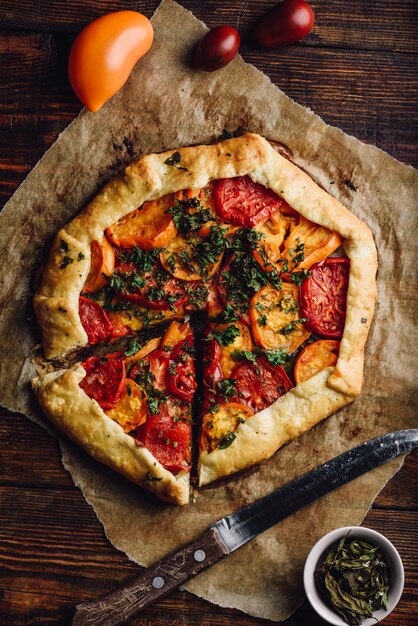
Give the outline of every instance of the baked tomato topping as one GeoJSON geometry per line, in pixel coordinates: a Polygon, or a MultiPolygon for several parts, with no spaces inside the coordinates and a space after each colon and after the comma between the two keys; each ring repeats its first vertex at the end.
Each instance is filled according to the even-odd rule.
{"type": "Polygon", "coordinates": [[[88,275],[84,286],[83,291],[87,293],[94,292],[102,288],[107,282],[106,278],[112,274],[115,264],[115,256],[113,248],[107,239],[103,237],[102,241],[92,241],[90,245],[90,253],[91,257],[89,274],[88,275]]]}
{"type": "Polygon", "coordinates": [[[187,285],[179,281],[172,277],[163,270],[157,268],[140,274],[137,270],[134,264],[120,262],[112,278],[113,278],[112,285],[118,292],[118,297],[123,300],[141,304],[156,310],[168,309],[172,306],[178,307],[184,304],[188,300],[187,285]]]}
{"type": "Polygon", "coordinates": [[[126,383],[123,392],[121,396],[112,409],[107,409],[106,414],[123,428],[124,432],[129,433],[145,421],[147,417],[147,397],[143,390],[132,380],[126,378],[126,383]]]}
{"type": "Polygon", "coordinates": [[[255,363],[246,361],[241,363],[236,366],[231,375],[231,379],[235,379],[235,393],[231,400],[244,404],[254,413],[258,412],[269,406],[276,400],[290,390],[293,386],[284,369],[280,366],[274,366],[269,363],[265,357],[258,357],[255,363]]]}
{"type": "Polygon", "coordinates": [[[236,438],[234,434],[240,424],[253,415],[252,411],[245,405],[235,402],[221,403],[214,412],[210,412],[205,414],[202,419],[202,426],[200,440],[200,449],[206,449],[210,451],[217,447],[221,449],[228,448],[236,438]]]}
{"type": "Polygon", "coordinates": [[[89,343],[94,344],[107,339],[113,336],[113,325],[103,308],[97,303],[83,296],[80,296],[79,301],[79,313],[81,323],[87,334],[89,343]]]}
{"type": "Polygon", "coordinates": [[[145,423],[138,427],[136,432],[135,439],[146,447],[153,455],[168,471],[177,472],[190,469],[191,423],[187,417],[182,417],[180,409],[176,412],[176,407],[175,403],[169,401],[159,405],[159,413],[154,415],[149,414],[145,423]]]}
{"type": "Polygon", "coordinates": [[[271,190],[254,181],[248,176],[243,176],[239,177],[216,180],[213,184],[213,199],[216,212],[221,219],[230,224],[238,226],[251,227],[269,218],[273,212],[280,208],[282,202],[281,198],[271,190]]]}
{"type": "Polygon", "coordinates": [[[133,211],[111,226],[106,229],[106,234],[109,239],[114,245],[125,248],[132,248],[136,246],[143,250],[149,250],[165,246],[176,234],[177,230],[168,209],[174,204],[174,196],[170,193],[156,200],[145,202],[140,208],[133,211]]]}
{"type": "Polygon", "coordinates": [[[177,344],[173,349],[168,363],[167,372],[167,381],[169,391],[178,396],[183,400],[187,402],[191,402],[197,387],[195,376],[194,360],[190,353],[193,348],[193,337],[190,336],[177,344]]]}
{"type": "Polygon", "coordinates": [[[263,287],[252,297],[250,309],[251,327],[255,342],[264,349],[280,349],[290,353],[294,352],[310,335],[304,324],[305,319],[299,313],[298,288],[294,284],[282,283],[280,290],[270,286],[263,287]]]}
{"type": "Polygon", "coordinates": [[[302,351],[296,361],[294,372],[294,377],[297,384],[306,380],[312,377],[323,369],[329,366],[334,366],[337,362],[339,352],[340,342],[335,340],[331,340],[323,339],[312,343],[306,346],[302,351]]]}
{"type": "Polygon", "coordinates": [[[345,321],[350,262],[345,258],[329,258],[311,267],[311,276],[303,281],[300,290],[300,304],[302,316],[307,319],[306,326],[313,332],[323,337],[333,339],[342,339],[345,321]]]}
{"type": "Polygon", "coordinates": [[[82,365],[86,372],[86,376],[82,380],[79,385],[88,396],[98,402],[102,409],[109,409],[113,408],[122,395],[125,388],[126,380],[126,373],[123,354],[115,353],[102,358],[98,357],[92,357],[85,361],[82,365]]]}

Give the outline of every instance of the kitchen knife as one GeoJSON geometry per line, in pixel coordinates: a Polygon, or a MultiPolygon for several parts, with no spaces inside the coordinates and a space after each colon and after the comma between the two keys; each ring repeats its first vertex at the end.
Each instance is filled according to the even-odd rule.
{"type": "Polygon", "coordinates": [[[386,434],[366,442],[338,456],[242,509],[219,520],[195,540],[165,557],[114,592],[99,600],[77,605],[72,626],[119,626],[152,603],[160,599],[203,570],[229,554],[272,526],[325,495],[365,473],[418,446],[418,429],[409,429],[386,434]]]}

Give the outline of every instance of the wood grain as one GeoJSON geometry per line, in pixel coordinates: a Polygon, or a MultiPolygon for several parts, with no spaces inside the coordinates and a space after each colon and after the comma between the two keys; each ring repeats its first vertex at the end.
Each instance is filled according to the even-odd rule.
{"type": "MultiPolygon", "coordinates": [[[[403,162],[418,165],[418,65],[417,61],[418,7],[416,0],[311,0],[317,18],[313,32],[301,43],[284,49],[265,51],[251,45],[250,26],[277,0],[261,0],[257,2],[182,0],[182,4],[211,27],[226,23],[238,28],[243,42],[241,49],[244,59],[266,73],[288,95],[322,116],[325,121],[385,150],[403,162]]],[[[139,568],[109,543],[94,513],[63,468],[57,441],[25,417],[0,410],[0,626],[21,626],[44,624],[60,626],[70,623],[75,603],[100,598],[137,573],[139,568]]],[[[69,86],[66,71],[68,52],[76,33],[91,19],[113,10],[134,9],[151,16],[159,0],[91,0],[87,3],[80,0],[2,0],[0,28],[0,207],[7,200],[51,144],[82,108],[69,86]]],[[[404,561],[406,577],[405,592],[396,610],[383,622],[384,626],[415,626],[418,622],[417,528],[418,524],[418,451],[407,457],[404,467],[377,497],[364,523],[393,539],[404,561]]],[[[273,624],[230,609],[219,607],[179,590],[149,608],[130,623],[134,626],[251,626],[273,624]]],[[[306,602],[284,625],[289,626],[319,626],[323,624],[306,602]]]]}
{"type": "MultiPolygon", "coordinates": [[[[416,0],[392,0],[384,2],[380,0],[352,0],[346,3],[339,0],[311,0],[310,4],[315,11],[316,19],[313,31],[303,42],[302,46],[318,46],[410,52],[417,52],[414,43],[418,22],[418,10],[416,0]]],[[[66,0],[21,0],[18,4],[12,0],[2,0],[2,29],[21,29],[52,32],[77,32],[90,21],[108,12],[119,10],[138,10],[150,17],[158,5],[160,0],[142,0],[140,4],[133,0],[91,0],[87,2],[66,2],[66,0]]],[[[214,0],[210,2],[202,2],[198,0],[182,0],[181,5],[190,10],[210,27],[227,24],[237,28],[246,41],[249,37],[248,32],[257,19],[264,14],[266,10],[277,4],[277,0],[259,0],[255,3],[234,1],[214,0]]]]}

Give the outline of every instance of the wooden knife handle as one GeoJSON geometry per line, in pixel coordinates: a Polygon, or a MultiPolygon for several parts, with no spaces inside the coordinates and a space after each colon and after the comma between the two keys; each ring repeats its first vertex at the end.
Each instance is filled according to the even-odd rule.
{"type": "Polygon", "coordinates": [[[129,581],[116,591],[99,600],[77,605],[71,626],[114,626],[125,624],[127,620],[135,615],[149,605],[165,596],[198,573],[228,554],[227,549],[220,538],[217,531],[211,528],[192,542],[170,554],[154,565],[144,570],[140,575],[129,581]]]}

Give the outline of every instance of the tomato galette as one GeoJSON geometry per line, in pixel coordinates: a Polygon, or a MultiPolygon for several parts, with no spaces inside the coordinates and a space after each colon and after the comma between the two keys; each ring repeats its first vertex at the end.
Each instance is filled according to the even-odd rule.
{"type": "Polygon", "coordinates": [[[142,157],[109,183],[78,216],[58,232],[33,305],[42,330],[45,358],[63,361],[77,350],[91,345],[91,356],[74,365],[38,376],[34,382],[40,404],[52,421],[97,459],[166,500],[180,505],[188,503],[191,471],[196,460],[200,486],[269,458],[283,445],[351,401],[360,393],[363,373],[364,348],[373,313],[375,294],[376,252],[370,229],[260,136],[249,134],[214,145],[191,147],[142,157]]]}

